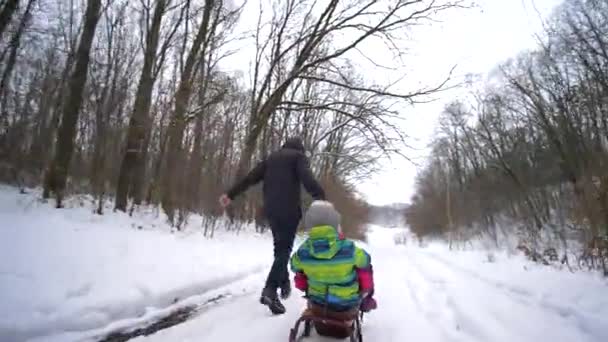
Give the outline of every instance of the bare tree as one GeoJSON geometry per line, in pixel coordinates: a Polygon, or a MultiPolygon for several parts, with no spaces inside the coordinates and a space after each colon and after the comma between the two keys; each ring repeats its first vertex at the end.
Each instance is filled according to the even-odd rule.
{"type": "Polygon", "coordinates": [[[101,0],[89,0],[84,18],[84,25],[78,49],[76,53],[75,66],[70,78],[69,87],[69,93],[63,111],[62,119],[57,138],[57,144],[55,156],[47,172],[46,176],[43,197],[48,198],[53,191],[57,197],[57,207],[61,207],[63,192],[65,188],[67,179],[67,172],[74,148],[74,140],[76,133],[76,129],[80,108],[82,101],[83,89],[87,79],[87,71],[90,58],[90,50],[100,16],[101,4],[101,0]]]}
{"type": "Polygon", "coordinates": [[[17,9],[19,4],[19,0],[7,0],[4,4],[0,9],[0,38],[2,38],[3,34],[11,19],[14,13],[17,9]]]}
{"type": "Polygon", "coordinates": [[[221,5],[212,0],[206,0],[203,11],[203,18],[189,52],[182,72],[180,76],[180,82],[175,94],[175,108],[169,124],[168,132],[166,168],[163,178],[162,185],[162,199],[163,208],[173,222],[174,212],[176,205],[176,198],[178,170],[183,158],[182,142],[186,125],[186,114],[192,92],[192,81],[197,63],[197,59],[202,50],[204,54],[211,40],[207,37],[212,30],[212,14],[214,9],[220,11],[221,5]]]}
{"type": "MultiPolygon", "coordinates": [[[[7,104],[6,87],[8,86],[8,82],[14,69],[22,36],[31,18],[31,13],[35,0],[29,0],[21,20],[9,43],[9,51],[5,66],[0,79],[0,120],[6,122],[7,112],[7,104]]],[[[6,5],[10,7],[10,4],[6,5]]],[[[5,56],[2,56],[1,60],[5,56]]]]}
{"type": "MultiPolygon", "coordinates": [[[[150,24],[147,14],[144,21],[146,30],[144,60],[131,117],[129,123],[129,128],[127,136],[127,143],[119,175],[116,194],[116,209],[126,211],[128,193],[132,194],[136,204],[140,203],[143,195],[140,182],[136,179],[144,176],[141,171],[136,175],[135,169],[142,170],[145,166],[145,160],[143,152],[145,145],[146,129],[149,128],[148,118],[152,100],[152,93],[155,81],[162,63],[158,63],[158,51],[163,17],[171,0],[156,0],[154,11],[150,24]]],[[[174,26],[174,30],[162,48],[167,49],[167,45],[180,23],[182,18],[180,14],[180,19],[174,26]]]]}
{"type": "MultiPolygon", "coordinates": [[[[569,0],[559,7],[537,49],[523,54],[501,66],[499,83],[490,85],[472,101],[447,108],[442,127],[443,134],[434,144],[431,163],[418,175],[417,191],[406,214],[410,224],[419,235],[445,233],[449,223],[437,220],[437,212],[452,214],[456,228],[474,233],[490,233],[497,243],[496,220],[509,220],[509,234],[518,233],[522,249],[534,260],[547,263],[546,258],[558,260],[552,241],[560,241],[563,255],[559,260],[568,263],[568,238],[577,237],[584,247],[608,234],[608,183],[604,170],[608,162],[608,128],[606,124],[608,79],[608,52],[606,5],[602,2],[569,0]],[[463,109],[476,115],[476,120],[454,120],[455,109],[463,109]],[[441,177],[435,175],[445,176],[445,192],[436,186],[441,177]],[[447,202],[465,204],[442,208],[438,203],[447,202]],[[538,251],[545,242],[546,250],[538,251]]],[[[585,262],[591,252],[583,250],[580,258],[585,262]]]]}
{"type": "MultiPolygon", "coordinates": [[[[94,211],[102,215],[108,195],[115,197],[115,209],[133,212],[143,200],[152,205],[160,204],[176,228],[183,227],[192,212],[205,215],[206,230],[214,230],[222,213],[216,199],[253,158],[264,158],[292,135],[301,135],[311,155],[311,166],[325,185],[328,195],[349,218],[350,235],[361,237],[368,207],[357,196],[356,184],[376,172],[380,159],[399,154],[408,136],[397,125],[403,117],[402,108],[442,88],[444,84],[397,94],[390,84],[374,84],[353,65],[353,53],[364,53],[362,42],[373,40],[384,42],[397,61],[407,45],[405,32],[413,25],[432,19],[436,12],[460,5],[460,1],[399,1],[387,5],[376,1],[276,1],[268,19],[262,7],[254,35],[256,49],[251,81],[230,70],[225,58],[235,54],[247,59],[247,50],[235,48],[233,44],[249,39],[236,33],[241,9],[225,1],[115,0],[105,2],[62,0],[27,0],[9,14],[6,1],[0,9],[3,17],[11,19],[3,30],[0,74],[3,129],[0,133],[0,179],[23,186],[37,185],[42,172],[46,198],[56,193],[59,207],[66,192],[92,194],[96,201],[94,211]],[[140,15],[131,21],[128,12],[140,15]]],[[[468,160],[475,156],[477,174],[484,174],[484,154],[474,149],[464,152],[451,149],[441,160],[442,167],[459,165],[464,189],[468,183],[468,160]]],[[[242,220],[263,223],[260,189],[255,189],[241,210],[229,210],[230,229],[238,231],[242,220]]],[[[466,146],[484,145],[473,127],[458,128],[458,145],[466,146]]],[[[454,205],[455,222],[459,222],[460,208],[454,205]]],[[[451,188],[451,197],[458,198],[457,190],[451,188]]]]}
{"type": "Polygon", "coordinates": [[[281,7],[276,6],[268,36],[265,40],[261,39],[259,24],[256,38],[258,48],[254,68],[254,85],[252,95],[252,109],[245,143],[240,156],[237,174],[242,175],[247,170],[259,136],[267,124],[272,114],[281,104],[288,89],[298,78],[308,78],[353,90],[409,100],[413,100],[418,95],[438,90],[442,86],[408,94],[397,94],[368,87],[360,88],[351,86],[346,83],[319,76],[310,75],[310,71],[319,68],[330,70],[332,62],[342,57],[365,41],[375,37],[391,42],[395,39],[394,33],[403,30],[414,24],[427,19],[434,13],[458,6],[461,2],[413,1],[398,1],[387,8],[374,1],[356,1],[341,3],[337,0],[329,1],[321,11],[319,17],[315,19],[313,13],[316,9],[316,3],[300,2],[291,0],[283,3],[281,7]],[[333,35],[346,31],[356,32],[352,40],[342,40],[341,44],[328,51],[319,53],[331,40],[333,35]],[[263,72],[262,57],[269,48],[269,59],[267,71],[263,72]]]}

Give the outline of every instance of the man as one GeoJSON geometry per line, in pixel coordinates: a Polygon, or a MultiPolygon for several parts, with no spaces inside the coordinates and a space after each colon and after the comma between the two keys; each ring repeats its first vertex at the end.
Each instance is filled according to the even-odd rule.
{"type": "Polygon", "coordinates": [[[315,200],[325,200],[324,190],[315,179],[310,168],[308,158],[304,155],[305,150],[302,140],[296,137],[288,139],[280,150],[274,152],[266,159],[257,164],[243,179],[238,182],[225,194],[221,196],[220,201],[223,207],[227,207],[235,197],[247,190],[251,186],[263,180],[264,213],[271,228],[274,242],[274,261],[266,281],[260,300],[261,304],[267,305],[273,314],[282,314],[286,311],[277,294],[277,289],[281,289],[281,298],[287,299],[291,292],[288,269],[288,264],[298,224],[302,216],[300,188],[301,183],[315,200]]]}

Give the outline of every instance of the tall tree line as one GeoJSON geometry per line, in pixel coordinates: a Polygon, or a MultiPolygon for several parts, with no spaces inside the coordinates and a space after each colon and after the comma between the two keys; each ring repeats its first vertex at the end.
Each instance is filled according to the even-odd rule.
{"type": "Polygon", "coordinates": [[[604,1],[566,0],[557,10],[546,25],[546,31],[535,50],[523,53],[499,67],[497,74],[481,91],[474,92],[469,101],[459,100],[449,104],[441,115],[439,127],[429,160],[417,178],[416,192],[406,213],[407,221],[419,235],[445,235],[455,241],[476,234],[487,234],[497,241],[502,229],[520,234],[521,240],[533,245],[545,238],[554,238],[560,248],[573,238],[588,244],[608,234],[608,95],[608,3],[604,1]]]}
{"type": "MultiPolygon", "coordinates": [[[[192,212],[220,216],[217,199],[230,183],[247,171],[253,159],[263,158],[291,135],[302,136],[311,155],[312,167],[329,190],[330,197],[355,220],[349,225],[358,226],[365,220],[366,206],[355,193],[355,183],[373,173],[379,159],[397,151],[405,139],[395,123],[402,115],[394,104],[410,103],[441,88],[440,84],[403,93],[392,91],[389,85],[374,83],[352,63],[353,52],[360,53],[365,41],[384,42],[397,57],[407,49],[407,29],[432,20],[437,13],[460,5],[460,1],[404,1],[381,2],[369,0],[285,1],[261,2],[257,13],[243,13],[243,7],[232,0],[42,0],[8,1],[0,5],[0,180],[27,186],[43,185],[43,197],[53,199],[62,208],[65,196],[78,192],[94,194],[98,204],[95,211],[102,215],[105,201],[113,199],[116,210],[130,212],[142,204],[160,205],[172,224],[180,227],[192,212]],[[251,61],[251,78],[228,73],[227,58],[239,54],[240,60],[251,61]],[[236,29],[245,15],[257,17],[257,23],[246,37],[236,29]],[[234,43],[248,38],[254,48],[251,55],[233,49],[234,43]]],[[[250,221],[259,213],[260,191],[255,191],[229,213],[232,217],[250,221]]]]}

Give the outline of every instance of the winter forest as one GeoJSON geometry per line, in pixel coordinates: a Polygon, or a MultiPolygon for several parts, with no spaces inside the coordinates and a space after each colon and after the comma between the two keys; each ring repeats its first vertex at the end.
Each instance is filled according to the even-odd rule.
{"type": "Polygon", "coordinates": [[[487,84],[472,88],[468,97],[448,103],[441,115],[431,154],[424,169],[417,177],[417,190],[406,213],[408,223],[417,234],[449,236],[450,242],[465,241],[480,234],[492,237],[496,244],[500,243],[499,236],[518,234],[521,250],[535,260],[546,262],[559,259],[561,263],[578,264],[601,269],[607,274],[608,244],[608,84],[608,1],[568,0],[558,7],[548,22],[535,50],[523,52],[497,68],[487,84]],[[566,251],[578,251],[574,256],[566,251]]]}
{"type": "MultiPolygon", "coordinates": [[[[98,202],[97,214],[103,214],[103,202],[112,199],[116,210],[131,212],[142,204],[160,205],[172,224],[179,229],[191,213],[204,214],[211,221],[222,215],[216,199],[237,178],[244,175],[252,164],[280,146],[288,136],[303,136],[314,171],[350,223],[346,225],[356,237],[367,220],[369,208],[356,192],[356,183],[372,174],[383,157],[402,153],[408,138],[398,125],[404,107],[442,90],[447,83],[430,84],[403,92],[368,78],[350,61],[364,41],[382,42],[396,58],[406,54],[408,29],[432,20],[440,12],[470,5],[461,1],[399,1],[390,4],[373,1],[329,1],[324,6],[308,1],[261,2],[257,13],[243,12],[244,5],[227,0],[142,0],[136,1],[6,0],[0,9],[0,176],[3,181],[24,187],[43,186],[43,198],[53,198],[59,208],[65,195],[81,193],[92,194],[98,202]],[[240,53],[251,74],[225,72],[226,61],[240,53]],[[256,23],[250,31],[236,30],[243,18],[256,23]],[[249,40],[254,48],[240,52],[234,42],[249,40]]],[[[604,1],[568,0],[554,12],[535,50],[526,52],[497,67],[488,84],[471,86],[469,96],[451,102],[442,113],[430,155],[417,179],[417,190],[404,214],[413,231],[421,236],[448,235],[450,240],[465,241],[479,234],[491,236],[497,244],[505,222],[516,229],[525,248],[536,251],[539,237],[551,235],[563,245],[572,239],[595,248],[607,249],[603,237],[608,230],[607,116],[608,76],[608,8],[604,1]]],[[[231,219],[254,221],[262,228],[261,191],[255,191],[228,212],[231,219]]]]}
{"type": "MultiPolygon", "coordinates": [[[[243,4],[222,0],[188,1],[138,1],[6,0],[0,10],[0,156],[2,181],[25,186],[43,185],[45,198],[53,197],[60,208],[65,194],[92,193],[99,202],[98,214],[103,214],[103,201],[113,198],[116,210],[131,211],[140,204],[159,204],[178,229],[192,212],[220,217],[217,199],[236,177],[244,175],[252,163],[279,147],[287,136],[303,136],[314,170],[342,210],[346,210],[354,233],[366,220],[368,207],[356,194],[355,183],[373,173],[378,161],[407,147],[407,135],[397,125],[403,106],[442,89],[443,83],[403,92],[392,91],[390,84],[378,84],[368,78],[349,61],[363,41],[376,40],[385,44],[396,57],[404,53],[407,28],[431,20],[438,12],[465,6],[464,2],[399,1],[384,7],[372,1],[329,1],[325,7],[304,1],[262,2],[257,13],[243,13],[243,4]],[[233,42],[247,39],[253,43],[252,56],[242,56],[252,75],[224,72],[225,59],[240,53],[233,42]],[[255,29],[243,32],[235,29],[244,17],[255,18],[255,29]]],[[[605,244],[600,238],[608,231],[607,135],[608,57],[608,9],[603,1],[570,0],[561,5],[549,21],[535,51],[528,51],[497,67],[490,84],[472,87],[470,96],[450,103],[442,113],[430,156],[417,180],[417,192],[405,214],[414,231],[421,235],[450,234],[450,239],[465,240],[476,234],[488,234],[496,238],[503,221],[515,222],[531,250],[542,232],[547,231],[564,243],[574,234],[582,243],[605,244]]],[[[230,212],[231,217],[262,224],[259,191],[249,196],[230,212]]]]}
{"type": "MultiPolygon", "coordinates": [[[[323,5],[308,1],[262,1],[258,13],[243,12],[243,6],[229,0],[85,1],[59,0],[4,1],[0,18],[2,72],[0,89],[2,181],[29,186],[43,184],[45,198],[54,197],[59,208],[65,195],[83,192],[93,194],[100,204],[107,198],[114,199],[116,210],[129,211],[143,203],[159,204],[177,228],[193,211],[218,217],[217,198],[237,176],[242,176],[254,162],[280,146],[287,136],[298,135],[304,138],[315,171],[340,209],[348,211],[354,232],[365,219],[365,205],[354,193],[353,184],[372,173],[378,160],[401,149],[406,135],[394,125],[400,114],[395,104],[411,102],[442,87],[439,83],[404,92],[391,91],[390,84],[376,84],[355,69],[349,59],[364,41],[373,40],[384,43],[395,56],[405,52],[400,43],[409,27],[432,19],[433,14],[461,5],[457,2],[398,1],[392,4],[369,1],[330,1],[323,5]],[[248,39],[254,48],[240,60],[250,65],[250,75],[236,75],[224,72],[225,58],[239,53],[233,42],[248,39]],[[234,29],[245,16],[257,23],[253,29],[245,32],[234,29]]],[[[229,214],[246,221],[260,216],[259,196],[254,193],[229,214]]]]}
{"type": "MultiPolygon", "coordinates": [[[[325,298],[324,315],[332,300],[345,306],[340,326],[356,341],[501,342],[608,342],[608,0],[599,0],[0,0],[0,342],[115,341],[295,341],[298,320],[314,306],[310,294],[325,298]],[[276,188],[294,196],[274,196],[276,208],[288,202],[291,219],[273,220],[263,210],[269,193],[260,183],[233,200],[225,193],[294,136],[302,139],[306,152],[291,149],[289,184],[276,188]],[[301,186],[319,181],[329,203],[315,201],[301,186]],[[315,207],[323,210],[314,224],[292,216],[315,207]],[[372,201],[392,191],[403,198],[381,204],[372,201]],[[534,36],[528,45],[509,42],[509,37],[534,36]],[[397,170],[398,177],[386,177],[387,165],[397,170]],[[370,179],[384,185],[364,191],[370,179]],[[485,58],[490,66],[471,67],[485,58]],[[445,49],[430,49],[428,39],[445,49]],[[436,36],[426,30],[441,27],[436,36]],[[488,52],[483,58],[466,58],[488,52]]],[[[316,324],[309,341],[327,341],[316,324]]]]}

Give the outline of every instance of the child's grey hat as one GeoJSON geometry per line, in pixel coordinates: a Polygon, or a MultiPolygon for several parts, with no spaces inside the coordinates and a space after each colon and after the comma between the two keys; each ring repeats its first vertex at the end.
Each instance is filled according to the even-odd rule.
{"type": "Polygon", "coordinates": [[[338,230],[340,230],[340,226],[341,216],[335,209],[332,203],[327,201],[323,201],[317,200],[312,203],[306,213],[304,219],[304,227],[307,232],[314,227],[318,226],[329,225],[333,227],[338,230]]]}

